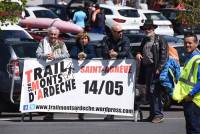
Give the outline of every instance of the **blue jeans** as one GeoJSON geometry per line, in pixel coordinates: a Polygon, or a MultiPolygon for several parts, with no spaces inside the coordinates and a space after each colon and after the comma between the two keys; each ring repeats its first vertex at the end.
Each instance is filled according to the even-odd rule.
{"type": "Polygon", "coordinates": [[[197,106],[195,103],[191,102],[185,102],[183,103],[184,113],[186,124],[186,134],[200,134],[200,108],[198,107],[197,106]]]}
{"type": "Polygon", "coordinates": [[[163,109],[161,101],[161,92],[163,89],[164,88],[160,85],[159,81],[155,81],[158,79],[159,75],[157,75],[153,72],[155,72],[154,66],[153,68],[153,64],[152,66],[146,66],[145,69],[145,74],[148,74],[148,76],[145,81],[147,89],[147,93],[149,98],[150,104],[150,117],[162,117],[164,116],[162,112],[163,109]]]}

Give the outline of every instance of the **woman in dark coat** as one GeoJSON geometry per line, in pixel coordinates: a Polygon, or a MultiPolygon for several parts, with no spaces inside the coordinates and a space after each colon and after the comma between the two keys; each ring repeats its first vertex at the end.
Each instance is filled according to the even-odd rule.
{"type": "MultiPolygon", "coordinates": [[[[86,32],[82,32],[78,34],[76,40],[76,45],[72,47],[71,52],[70,51],[71,58],[82,60],[95,58],[96,56],[95,50],[93,45],[89,44],[90,40],[90,39],[87,33],[86,32]]],[[[81,120],[84,120],[84,115],[83,113],[79,113],[78,117],[80,121],[81,120]]]]}
{"type": "Polygon", "coordinates": [[[89,44],[90,40],[90,39],[87,33],[86,32],[82,32],[78,34],[76,40],[76,45],[72,47],[71,52],[70,51],[71,58],[82,60],[87,59],[91,59],[96,57],[96,55],[95,50],[93,45],[89,44]]]}

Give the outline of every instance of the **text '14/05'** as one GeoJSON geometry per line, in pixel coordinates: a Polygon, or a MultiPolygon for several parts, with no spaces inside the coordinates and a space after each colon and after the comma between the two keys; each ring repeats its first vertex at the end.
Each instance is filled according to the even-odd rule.
{"type": "Polygon", "coordinates": [[[97,94],[100,95],[103,91],[108,95],[113,95],[111,94],[119,95],[119,96],[123,94],[123,81],[106,81],[104,80],[100,82],[100,81],[95,80],[91,81],[88,80],[82,83],[85,84],[85,94],[89,94],[87,93],[92,92],[93,94],[97,94]],[[100,83],[100,87],[98,89],[98,83],[100,83]]]}

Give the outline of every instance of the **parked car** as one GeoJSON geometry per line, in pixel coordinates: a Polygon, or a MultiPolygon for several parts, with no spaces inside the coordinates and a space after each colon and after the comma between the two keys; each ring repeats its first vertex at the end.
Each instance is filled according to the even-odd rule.
{"type": "Polygon", "coordinates": [[[27,6],[26,8],[25,6],[24,17],[27,18],[48,18],[57,19],[59,18],[55,13],[48,9],[43,7],[35,6],[27,6]]]}
{"type": "Polygon", "coordinates": [[[156,35],[157,34],[164,35],[168,35],[173,36],[174,34],[174,32],[172,24],[163,14],[157,11],[152,10],[138,9],[139,14],[143,17],[144,20],[148,19],[152,19],[154,24],[158,26],[155,30],[156,35]]]}
{"type": "Polygon", "coordinates": [[[8,25],[0,26],[0,39],[15,38],[31,39],[32,39],[32,36],[25,30],[21,27],[15,24],[10,24],[8,25]]]}
{"type": "Polygon", "coordinates": [[[110,28],[111,28],[113,24],[117,23],[117,24],[121,25],[123,30],[134,30],[138,31],[143,24],[144,22],[144,18],[142,18],[141,14],[139,14],[137,9],[130,7],[124,6],[108,5],[104,4],[100,4],[100,7],[103,11],[105,13],[106,19],[105,21],[106,25],[107,29],[106,27],[107,33],[110,28]]]}
{"type": "Polygon", "coordinates": [[[193,25],[193,31],[191,26],[190,26],[185,22],[181,20],[182,19],[178,17],[182,14],[189,13],[191,13],[191,11],[187,10],[181,10],[173,8],[162,8],[160,11],[164,16],[172,22],[173,27],[175,34],[180,35],[185,33],[192,32],[192,31],[197,34],[199,34],[200,32],[200,25],[193,25]]]}
{"type": "Polygon", "coordinates": [[[70,19],[70,13],[67,6],[66,5],[62,5],[56,4],[58,5],[52,4],[43,4],[38,6],[44,7],[51,10],[52,11],[61,19],[65,21],[69,21],[70,19]]]}
{"type": "Polygon", "coordinates": [[[36,56],[35,52],[38,46],[38,42],[37,42],[32,39],[9,38],[8,38],[6,39],[0,39],[0,65],[1,63],[0,70],[0,112],[11,112],[18,111],[19,109],[20,94],[22,83],[23,63],[25,58],[36,58],[36,56]]]}

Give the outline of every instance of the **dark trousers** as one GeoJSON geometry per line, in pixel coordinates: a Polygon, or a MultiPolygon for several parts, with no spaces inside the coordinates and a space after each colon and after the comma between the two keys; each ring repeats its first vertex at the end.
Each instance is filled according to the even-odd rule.
{"type": "Polygon", "coordinates": [[[149,98],[150,104],[150,115],[152,118],[155,117],[163,117],[162,109],[161,96],[161,91],[163,90],[161,85],[160,84],[159,80],[158,82],[159,74],[155,74],[155,70],[153,65],[149,65],[151,66],[145,66],[145,71],[146,77],[145,82],[146,84],[147,94],[149,98]]]}
{"type": "Polygon", "coordinates": [[[197,106],[195,103],[191,102],[185,102],[183,103],[184,113],[186,124],[186,134],[200,134],[200,108],[198,107],[197,106]]]}

